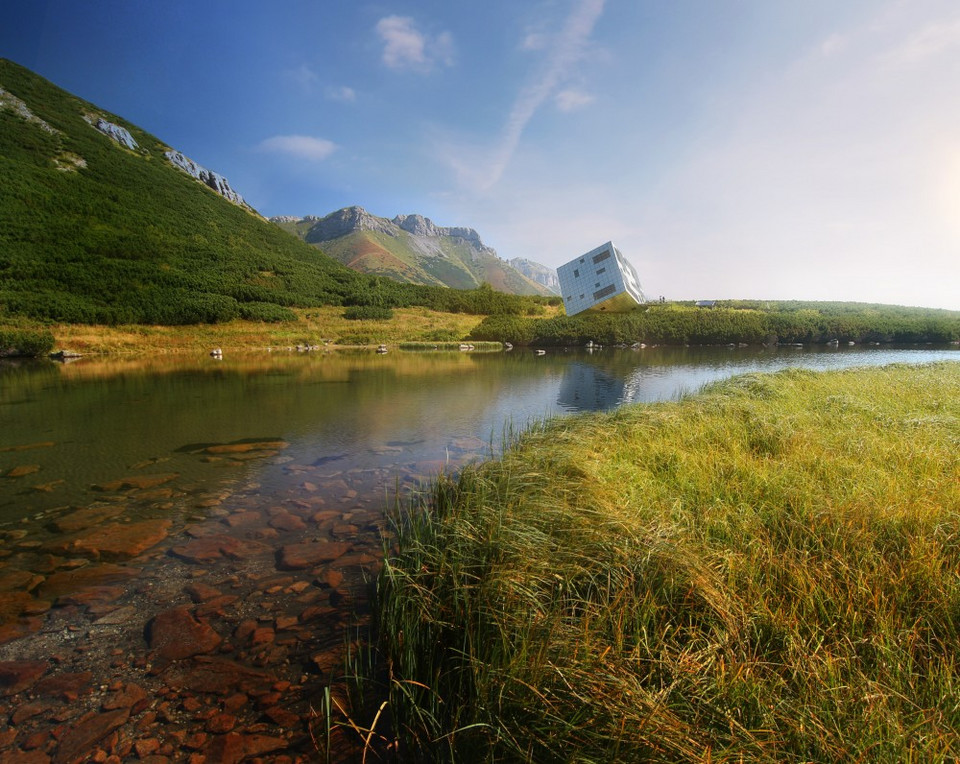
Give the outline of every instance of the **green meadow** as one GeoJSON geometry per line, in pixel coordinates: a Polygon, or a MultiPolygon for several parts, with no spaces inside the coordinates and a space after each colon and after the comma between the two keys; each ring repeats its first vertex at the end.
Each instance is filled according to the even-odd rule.
{"type": "Polygon", "coordinates": [[[389,669],[389,704],[400,749],[408,760],[503,761],[691,761],[864,762],[954,761],[960,752],[960,363],[818,372],[795,370],[733,378],[676,401],[548,421],[514,439],[502,456],[440,479],[395,513],[391,547],[378,584],[379,630],[389,669]]]}

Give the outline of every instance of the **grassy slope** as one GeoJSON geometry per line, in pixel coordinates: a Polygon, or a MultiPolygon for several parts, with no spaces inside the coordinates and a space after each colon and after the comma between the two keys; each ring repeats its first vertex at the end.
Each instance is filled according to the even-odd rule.
{"type": "Polygon", "coordinates": [[[960,400],[960,363],[822,373],[800,371],[740,377],[678,402],[553,421],[526,436],[498,462],[487,463],[435,487],[432,512],[413,511],[398,527],[398,552],[380,581],[382,632],[391,663],[393,709],[408,753],[418,760],[454,756],[457,760],[712,761],[941,761],[960,757],[960,400]]]}
{"type": "Polygon", "coordinates": [[[270,223],[234,205],[172,166],[163,156],[164,143],[122,119],[69,94],[14,63],[0,59],[0,85],[24,100],[32,111],[60,132],[52,136],[7,110],[0,110],[0,223],[0,305],[12,312],[69,321],[167,321],[216,320],[236,316],[238,303],[261,302],[300,305],[335,303],[367,284],[365,280],[270,223]],[[128,129],[142,149],[129,152],[83,121],[83,113],[94,113],[128,129]],[[87,166],[71,173],[56,169],[53,160],[64,153],[82,157],[87,166]]]}

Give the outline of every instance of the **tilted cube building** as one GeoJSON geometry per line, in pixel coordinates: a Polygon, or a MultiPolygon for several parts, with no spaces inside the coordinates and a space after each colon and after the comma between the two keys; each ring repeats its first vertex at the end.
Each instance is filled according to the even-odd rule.
{"type": "Polygon", "coordinates": [[[645,302],[636,271],[625,259],[612,242],[608,242],[557,268],[557,272],[567,315],[571,316],[586,311],[626,312],[645,302]]]}

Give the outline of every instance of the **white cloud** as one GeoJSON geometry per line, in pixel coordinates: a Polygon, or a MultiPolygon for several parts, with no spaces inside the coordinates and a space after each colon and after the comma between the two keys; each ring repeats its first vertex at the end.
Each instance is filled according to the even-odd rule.
{"type": "Polygon", "coordinates": [[[585,107],[592,103],[595,99],[591,94],[575,89],[566,89],[557,93],[554,98],[555,104],[560,111],[565,112],[571,112],[585,107]]]}
{"type": "Polygon", "coordinates": [[[325,89],[325,96],[330,100],[348,103],[352,103],[356,101],[356,93],[352,88],[345,86],[334,87],[330,86],[325,89]]]}
{"type": "Polygon", "coordinates": [[[376,30],[384,44],[382,59],[385,65],[392,69],[425,72],[431,71],[436,64],[452,66],[454,57],[453,39],[449,32],[443,32],[435,36],[428,35],[420,31],[412,17],[391,15],[380,19],[376,26],[376,30]]]}
{"type": "MultiPolygon", "coordinates": [[[[508,115],[498,143],[490,150],[477,153],[479,160],[468,165],[462,158],[468,151],[450,150],[450,162],[461,183],[468,185],[475,192],[486,192],[499,181],[512,159],[526,126],[541,107],[571,75],[571,71],[584,55],[586,44],[597,20],[604,10],[605,0],[579,0],[560,33],[547,48],[548,54],[543,66],[518,94],[508,115]]],[[[572,98],[558,100],[558,105],[574,106],[572,98]]]]}
{"type": "Polygon", "coordinates": [[[336,144],[326,139],[300,135],[278,135],[264,140],[259,144],[259,148],[264,151],[283,154],[310,161],[320,161],[326,159],[338,148],[336,144]]]}

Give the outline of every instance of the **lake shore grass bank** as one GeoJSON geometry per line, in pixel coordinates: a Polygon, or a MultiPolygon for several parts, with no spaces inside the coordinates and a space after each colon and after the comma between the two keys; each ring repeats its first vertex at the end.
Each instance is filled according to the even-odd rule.
{"type": "MultiPolygon", "coordinates": [[[[569,347],[589,345],[689,345],[864,344],[943,344],[960,342],[960,311],[849,303],[778,301],[719,301],[709,310],[681,302],[649,304],[629,313],[565,315],[559,302],[533,302],[526,308],[507,300],[498,313],[478,314],[478,305],[462,305],[470,312],[449,312],[422,307],[375,308],[371,306],[283,308],[292,320],[229,320],[220,322],[170,325],[127,324],[121,325],[54,323],[18,316],[5,316],[0,305],[0,356],[19,350],[25,355],[38,355],[37,349],[47,347],[81,353],[142,353],[220,349],[256,349],[307,346],[370,346],[420,343],[426,349],[440,343],[501,343],[537,347],[569,347]]],[[[468,294],[489,296],[495,293],[481,289],[468,294]]]]}
{"type": "Polygon", "coordinates": [[[465,469],[455,478],[441,478],[415,503],[396,510],[393,546],[379,580],[379,629],[389,667],[390,706],[401,748],[410,760],[505,761],[945,761],[960,755],[960,367],[947,362],[918,367],[896,366],[823,373],[796,370],[734,378],[677,401],[549,421],[521,436],[500,458],[465,469]]]}
{"type": "MultiPolygon", "coordinates": [[[[218,347],[226,351],[304,346],[375,346],[382,343],[394,345],[403,341],[446,342],[461,341],[479,322],[482,316],[434,311],[426,308],[394,308],[393,318],[385,320],[352,320],[344,317],[344,307],[328,307],[296,309],[297,321],[259,322],[238,319],[223,323],[174,326],[148,325],[128,325],[46,324],[21,318],[9,325],[9,333],[52,334],[55,348],[85,354],[116,354],[208,351],[218,347]]],[[[0,333],[7,327],[0,321],[0,333]]]]}

